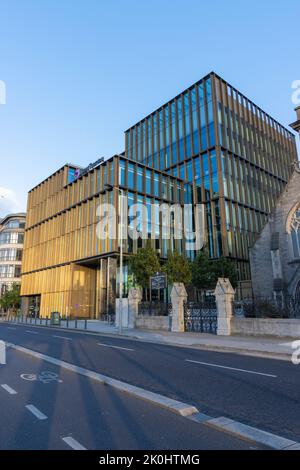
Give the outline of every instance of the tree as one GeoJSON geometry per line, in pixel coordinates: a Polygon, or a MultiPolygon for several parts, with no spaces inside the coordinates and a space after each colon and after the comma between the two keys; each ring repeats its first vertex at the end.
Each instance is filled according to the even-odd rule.
{"type": "Polygon", "coordinates": [[[132,255],[129,259],[129,266],[130,270],[134,276],[135,280],[137,284],[146,289],[149,287],[149,281],[150,277],[160,270],[160,262],[156,253],[154,249],[151,247],[151,243],[148,241],[145,247],[138,250],[138,252],[132,255]]]}
{"type": "Polygon", "coordinates": [[[169,285],[175,282],[181,282],[187,285],[191,283],[192,277],[191,268],[190,263],[185,256],[181,255],[178,251],[168,252],[167,260],[162,269],[167,275],[169,285]]]}
{"type": "Polygon", "coordinates": [[[213,260],[214,269],[216,278],[216,284],[219,277],[221,277],[228,278],[230,281],[232,286],[236,288],[238,281],[238,275],[237,270],[234,264],[230,259],[223,257],[220,258],[216,260],[213,260]]]}
{"type": "Polygon", "coordinates": [[[199,253],[195,259],[192,264],[192,282],[195,287],[202,290],[212,289],[216,285],[215,279],[215,275],[210,258],[209,258],[207,250],[204,250],[199,253]]]}
{"type": "Polygon", "coordinates": [[[221,277],[229,278],[230,281],[233,287],[236,287],[238,278],[236,269],[232,261],[224,257],[214,260],[210,259],[206,249],[198,254],[194,261],[192,265],[192,279],[193,285],[199,289],[206,290],[215,288],[218,278],[221,277]]]}
{"type": "Polygon", "coordinates": [[[16,283],[13,283],[11,288],[8,290],[1,296],[0,301],[1,309],[2,307],[5,311],[9,311],[11,309],[14,311],[20,308],[21,303],[20,290],[20,285],[16,283]]]}

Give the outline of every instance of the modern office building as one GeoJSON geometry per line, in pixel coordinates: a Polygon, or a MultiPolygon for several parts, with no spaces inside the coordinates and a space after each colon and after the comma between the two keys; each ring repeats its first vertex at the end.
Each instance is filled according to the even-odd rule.
{"type": "MultiPolygon", "coordinates": [[[[119,193],[127,197],[129,208],[133,203],[142,202],[148,207],[162,202],[195,205],[200,202],[205,207],[204,228],[205,241],[212,259],[225,255],[234,261],[241,280],[250,279],[248,249],[253,243],[264,224],[266,218],[289,179],[297,153],[294,135],[238,91],[215,74],[211,73],[137,123],[125,132],[125,152],[82,169],[70,164],[64,166],[29,192],[22,278],[23,311],[27,313],[30,305],[40,305],[40,314],[45,316],[56,310],[71,316],[96,317],[113,308],[118,284],[119,242],[108,235],[100,241],[97,232],[102,223],[96,211],[99,204],[110,202],[120,212],[119,193]]],[[[151,242],[162,259],[166,258],[168,250],[177,249],[192,258],[197,254],[196,250],[187,251],[184,240],[174,236],[175,227],[173,221],[169,240],[162,237],[163,223],[161,216],[153,213],[148,222],[148,234],[155,232],[151,242]]],[[[146,239],[133,240],[129,237],[122,242],[125,258],[145,244],[146,239]]],[[[193,218],[185,223],[197,231],[197,224],[193,218]]],[[[125,261],[124,267],[125,285],[127,273],[125,261]]]]}
{"type": "MultiPolygon", "coordinates": [[[[128,200],[128,217],[132,205],[139,202],[145,204],[149,215],[145,239],[123,238],[123,249],[125,257],[124,269],[125,289],[127,285],[127,270],[126,257],[145,244],[146,238],[152,239],[151,243],[161,257],[166,257],[168,250],[176,248],[179,252],[183,250],[184,239],[174,237],[174,226],[170,227],[171,238],[163,239],[161,217],[158,207],[162,203],[176,203],[182,207],[186,203],[192,202],[191,186],[180,179],[136,162],[130,161],[123,155],[117,155],[103,162],[97,162],[83,171],[68,163],[29,192],[22,280],[23,312],[27,313],[33,308],[43,316],[50,316],[52,311],[58,311],[69,316],[88,317],[96,318],[115,307],[115,299],[118,283],[118,274],[119,243],[117,236],[113,238],[105,231],[106,221],[99,213],[99,207],[109,203],[119,211],[119,190],[123,190],[123,201],[128,200]],[[151,214],[152,204],[158,209],[151,214]],[[105,236],[100,236],[101,230],[105,236]]],[[[137,224],[137,230],[142,223],[141,219],[137,224]]],[[[189,222],[192,226],[192,216],[189,222]]]]}
{"type": "Polygon", "coordinates": [[[198,202],[206,204],[208,245],[211,257],[225,256],[235,260],[240,279],[250,279],[248,247],[252,245],[264,225],[267,216],[291,176],[293,162],[298,159],[294,135],[240,92],[214,73],[211,73],[190,87],[127,130],[125,134],[125,153],[127,157],[179,177],[193,184],[198,202]]]}
{"type": "Polygon", "coordinates": [[[0,296],[2,295],[11,287],[13,283],[21,283],[21,270],[24,234],[26,214],[24,213],[16,213],[14,214],[9,214],[0,220],[0,296]]]}

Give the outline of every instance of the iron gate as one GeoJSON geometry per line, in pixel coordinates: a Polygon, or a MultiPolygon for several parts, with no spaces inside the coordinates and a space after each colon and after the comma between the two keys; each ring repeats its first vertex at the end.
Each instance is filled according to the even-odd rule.
{"type": "Polygon", "coordinates": [[[208,333],[217,334],[217,307],[215,301],[211,301],[209,302],[184,302],[184,317],[185,331],[189,332],[208,333]]]}

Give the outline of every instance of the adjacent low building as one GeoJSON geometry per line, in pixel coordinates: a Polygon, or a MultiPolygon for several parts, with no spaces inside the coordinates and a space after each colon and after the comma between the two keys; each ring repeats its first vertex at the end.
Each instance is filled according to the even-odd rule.
{"type": "Polygon", "coordinates": [[[280,299],[287,295],[300,298],[300,171],[299,164],[295,163],[293,174],[286,188],[278,200],[276,206],[270,215],[254,246],[250,250],[250,260],[252,275],[252,286],[254,297],[258,298],[273,299],[280,299]]]}
{"type": "Polygon", "coordinates": [[[0,220],[0,296],[4,294],[12,285],[14,283],[20,284],[21,280],[21,270],[23,247],[26,213],[16,213],[14,214],[9,214],[0,220]]]}

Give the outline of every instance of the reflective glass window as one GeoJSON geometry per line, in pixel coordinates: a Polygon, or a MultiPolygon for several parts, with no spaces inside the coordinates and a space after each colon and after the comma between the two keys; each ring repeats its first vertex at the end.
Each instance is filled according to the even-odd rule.
{"type": "Polygon", "coordinates": [[[137,189],[139,192],[143,192],[143,168],[138,167],[137,172],[137,189]]]}
{"type": "Polygon", "coordinates": [[[125,186],[125,162],[123,160],[119,160],[119,185],[124,186],[125,186]]]}
{"type": "Polygon", "coordinates": [[[134,174],[135,172],[135,165],[131,163],[128,163],[128,177],[127,182],[128,188],[133,189],[135,188],[134,174]]]}

